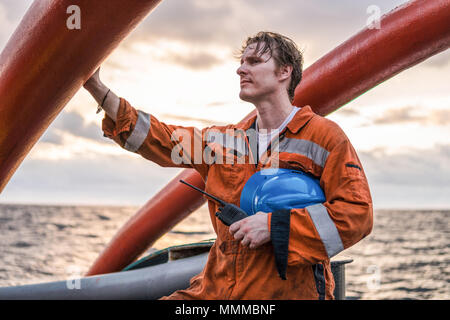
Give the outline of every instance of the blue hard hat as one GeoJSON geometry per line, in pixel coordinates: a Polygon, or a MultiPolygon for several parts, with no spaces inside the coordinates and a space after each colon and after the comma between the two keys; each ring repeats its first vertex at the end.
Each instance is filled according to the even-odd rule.
{"type": "Polygon", "coordinates": [[[260,211],[265,212],[271,212],[282,209],[303,208],[315,204],[325,202],[325,196],[323,191],[320,186],[319,181],[311,176],[301,171],[286,169],[264,169],[252,175],[246,183],[241,193],[240,206],[248,215],[252,215],[260,211]]]}

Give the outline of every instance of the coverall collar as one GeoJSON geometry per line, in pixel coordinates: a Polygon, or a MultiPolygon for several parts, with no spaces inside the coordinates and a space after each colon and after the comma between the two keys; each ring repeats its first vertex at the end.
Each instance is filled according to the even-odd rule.
{"type": "MultiPolygon", "coordinates": [[[[315,114],[309,105],[305,105],[296,113],[294,117],[287,125],[288,130],[293,133],[297,133],[315,114]]],[[[236,125],[236,128],[247,130],[251,127],[255,121],[257,116],[255,111],[255,114],[248,119],[249,120],[243,122],[236,125]]]]}
{"type": "Polygon", "coordinates": [[[293,133],[297,133],[315,114],[309,105],[308,105],[301,107],[301,108],[296,114],[292,120],[287,124],[287,128],[293,133]]]}

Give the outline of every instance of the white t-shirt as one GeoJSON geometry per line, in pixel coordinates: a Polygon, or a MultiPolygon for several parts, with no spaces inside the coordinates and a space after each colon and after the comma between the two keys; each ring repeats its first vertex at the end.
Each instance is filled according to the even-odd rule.
{"type": "Polygon", "coordinates": [[[262,155],[266,152],[267,148],[272,140],[274,138],[279,135],[279,134],[287,125],[293,118],[298,110],[300,110],[300,108],[294,106],[293,110],[291,112],[283,122],[277,129],[258,129],[258,119],[257,117],[255,127],[258,134],[258,159],[260,159],[262,155]]]}

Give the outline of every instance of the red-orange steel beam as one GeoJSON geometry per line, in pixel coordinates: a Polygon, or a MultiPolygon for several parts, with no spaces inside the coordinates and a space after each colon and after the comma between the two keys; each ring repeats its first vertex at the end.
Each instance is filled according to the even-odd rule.
{"type": "Polygon", "coordinates": [[[450,0],[419,0],[409,2],[399,7],[382,17],[379,29],[365,29],[360,32],[320,59],[304,71],[304,79],[296,89],[294,102],[296,106],[310,105],[317,114],[326,115],[334,111],[380,83],[436,54],[449,48],[450,38],[450,0]]]}
{"type": "Polygon", "coordinates": [[[186,186],[179,182],[180,178],[203,189],[205,185],[200,175],[192,169],[186,169],[176,176],[167,186],[148,201],[116,234],[109,244],[95,262],[86,275],[93,275],[107,273],[121,270],[133,261],[153,243],[191,213],[200,207],[205,201],[203,198],[198,196],[198,192],[192,189],[187,189],[186,186]]]}
{"type": "MultiPolygon", "coordinates": [[[[296,90],[294,104],[298,106],[311,105],[315,112],[322,115],[327,115],[381,82],[437,53],[447,49],[450,44],[450,0],[420,0],[409,2],[385,15],[381,20],[381,29],[365,29],[329,53],[304,71],[304,78],[296,90]]],[[[202,195],[186,188],[181,189],[181,185],[178,181],[181,176],[200,188],[204,188],[204,184],[198,173],[191,169],[184,171],[175,178],[143,207],[117,234],[97,259],[89,270],[88,275],[119,271],[138,257],[148,247],[185,217],[204,203],[202,195]]],[[[255,111],[246,117],[252,116],[255,111]]]]}
{"type": "Polygon", "coordinates": [[[35,0],[0,55],[0,193],[30,150],[58,114],[97,67],[161,0],[78,0],[35,0]],[[76,3],[80,10],[80,29],[68,29],[67,20],[70,26],[77,21],[74,15],[78,12],[67,9],[76,3]]]}

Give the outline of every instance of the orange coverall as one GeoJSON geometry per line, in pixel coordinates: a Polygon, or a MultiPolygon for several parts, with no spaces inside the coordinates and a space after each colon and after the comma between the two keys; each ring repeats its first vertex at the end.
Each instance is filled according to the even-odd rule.
{"type": "Polygon", "coordinates": [[[180,167],[196,169],[205,181],[205,191],[225,201],[239,206],[241,192],[246,182],[256,171],[274,166],[276,155],[278,167],[301,170],[317,177],[326,197],[326,202],[300,209],[280,210],[268,214],[268,225],[271,235],[271,241],[255,249],[250,249],[233,238],[228,228],[215,215],[219,208],[215,202],[208,200],[210,216],[217,238],[210,251],[206,265],[200,274],[192,278],[188,289],[176,291],[166,299],[333,299],[334,281],[330,265],[330,258],[359,241],[371,232],[373,220],[372,201],[367,180],[357,154],[344,133],[337,124],[314,113],[309,106],[302,107],[279,136],[278,152],[269,148],[256,165],[252,157],[257,153],[251,145],[248,134],[257,116],[236,125],[214,126],[201,130],[191,127],[168,125],[158,121],[155,117],[133,108],[125,99],[121,98],[116,122],[106,115],[102,124],[104,135],[112,139],[125,149],[134,152],[164,167],[180,167]]]}

